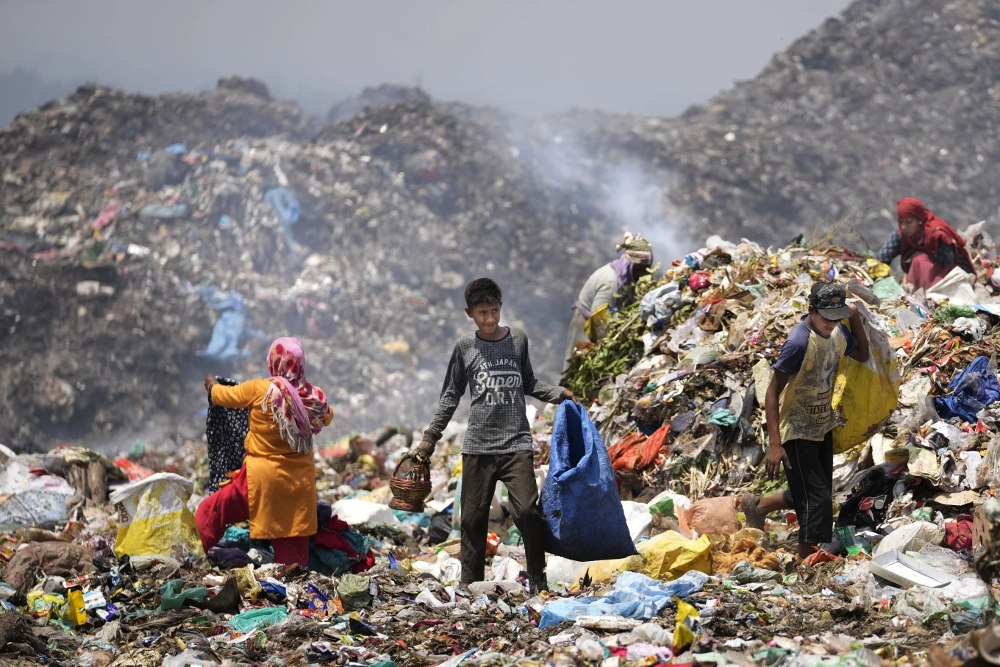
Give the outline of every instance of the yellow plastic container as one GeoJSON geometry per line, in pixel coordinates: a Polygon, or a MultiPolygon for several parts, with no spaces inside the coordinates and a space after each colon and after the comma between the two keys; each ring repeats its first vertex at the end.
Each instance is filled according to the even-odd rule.
{"type": "Polygon", "coordinates": [[[87,623],[87,618],[83,594],[80,589],[73,589],[67,592],[67,601],[63,609],[62,617],[64,621],[76,627],[78,627],[87,623]]]}

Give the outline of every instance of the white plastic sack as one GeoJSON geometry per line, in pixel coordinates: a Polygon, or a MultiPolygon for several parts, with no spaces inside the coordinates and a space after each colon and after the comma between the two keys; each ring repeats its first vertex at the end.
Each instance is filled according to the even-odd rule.
{"type": "Polygon", "coordinates": [[[118,557],[126,554],[130,556],[155,555],[172,556],[183,550],[195,554],[203,555],[200,537],[195,524],[194,517],[187,505],[193,490],[193,483],[182,476],[170,473],[158,473],[114,491],[110,496],[110,502],[119,508],[119,525],[115,543],[115,552],[118,557]]]}
{"type": "Polygon", "coordinates": [[[946,300],[951,304],[955,304],[967,306],[974,306],[978,300],[972,286],[974,277],[956,266],[943,278],[926,292],[927,298],[939,302],[946,300]]]}
{"type": "Polygon", "coordinates": [[[4,498],[0,495],[0,525],[36,526],[44,527],[67,522],[68,514],[66,505],[69,495],[41,489],[30,489],[4,498]]]}
{"type": "Polygon", "coordinates": [[[598,561],[589,561],[585,562],[573,560],[554,555],[548,555],[547,559],[546,568],[547,580],[552,584],[562,584],[568,586],[576,584],[589,566],[598,561]]]}
{"type": "Polygon", "coordinates": [[[517,581],[523,568],[514,558],[497,556],[493,560],[491,567],[491,581],[517,581]]]}
{"type": "Polygon", "coordinates": [[[432,563],[421,561],[413,561],[411,566],[413,570],[419,573],[425,573],[430,574],[440,581],[444,582],[459,581],[461,574],[461,562],[457,559],[448,555],[446,551],[440,551],[436,561],[432,563]]]}
{"type": "Polygon", "coordinates": [[[54,475],[31,476],[29,469],[12,450],[0,444],[0,525],[35,526],[47,526],[66,522],[68,518],[67,501],[74,493],[74,489],[62,478],[54,475]]]}
{"type": "Polygon", "coordinates": [[[630,535],[633,542],[637,542],[641,537],[648,536],[652,518],[648,505],[641,503],[630,501],[622,501],[623,510],[630,535]]]}

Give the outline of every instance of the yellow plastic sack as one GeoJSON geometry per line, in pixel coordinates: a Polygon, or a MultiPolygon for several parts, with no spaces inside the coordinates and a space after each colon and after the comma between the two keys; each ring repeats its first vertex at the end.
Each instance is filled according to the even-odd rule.
{"type": "Polygon", "coordinates": [[[691,570],[697,570],[711,574],[711,544],[707,535],[694,540],[685,539],[681,534],[674,531],[666,531],[636,545],[640,555],[619,559],[599,561],[590,565],[587,572],[595,583],[608,582],[623,571],[631,571],[638,572],[657,579],[673,579],[691,570]]]}
{"type": "Polygon", "coordinates": [[[697,570],[711,575],[711,544],[709,538],[704,535],[694,540],[687,539],[676,531],[667,531],[637,545],[637,548],[645,561],[644,574],[657,579],[669,578],[674,579],[691,570],[697,570]]]}
{"type": "Polygon", "coordinates": [[[590,341],[595,343],[602,339],[606,333],[611,313],[608,304],[602,304],[592,311],[590,317],[584,322],[584,331],[590,341]]]}
{"type": "Polygon", "coordinates": [[[193,484],[183,477],[170,473],[158,473],[113,492],[109,500],[119,508],[119,524],[114,551],[117,556],[159,555],[177,558],[179,549],[198,555],[204,555],[193,515],[186,505],[193,491],[193,484]]]}
{"type": "Polygon", "coordinates": [[[859,303],[858,308],[862,318],[869,343],[870,355],[867,362],[861,363],[847,357],[841,360],[834,388],[832,402],[834,410],[839,410],[845,421],[844,425],[834,429],[832,436],[834,453],[843,453],[868,440],[881,423],[890,416],[897,404],[901,379],[896,358],[886,335],[872,325],[871,316],[863,304],[859,303]]]}

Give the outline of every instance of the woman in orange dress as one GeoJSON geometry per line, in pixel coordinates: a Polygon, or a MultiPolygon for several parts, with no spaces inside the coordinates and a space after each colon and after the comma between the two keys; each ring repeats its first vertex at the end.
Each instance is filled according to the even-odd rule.
{"type": "Polygon", "coordinates": [[[205,383],[212,403],[225,407],[249,409],[249,431],[244,442],[246,456],[243,467],[233,475],[232,480],[199,504],[195,516],[205,552],[218,543],[229,525],[249,520],[251,538],[270,540],[277,563],[309,565],[309,537],[317,533],[315,470],[313,455],[313,436],[332,421],[333,411],[327,404],[325,392],[307,382],[304,356],[300,342],[294,338],[283,337],[272,342],[267,355],[269,378],[249,380],[234,386],[221,385],[211,376],[206,376],[205,383]]]}

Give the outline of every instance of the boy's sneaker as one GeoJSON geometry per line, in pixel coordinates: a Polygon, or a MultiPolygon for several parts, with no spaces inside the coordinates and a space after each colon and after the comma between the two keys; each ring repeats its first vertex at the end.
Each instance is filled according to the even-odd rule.
{"type": "Polygon", "coordinates": [[[756,529],[763,530],[765,523],[765,515],[759,510],[760,495],[755,493],[749,493],[742,496],[740,502],[740,507],[743,513],[748,526],[756,529]]]}

